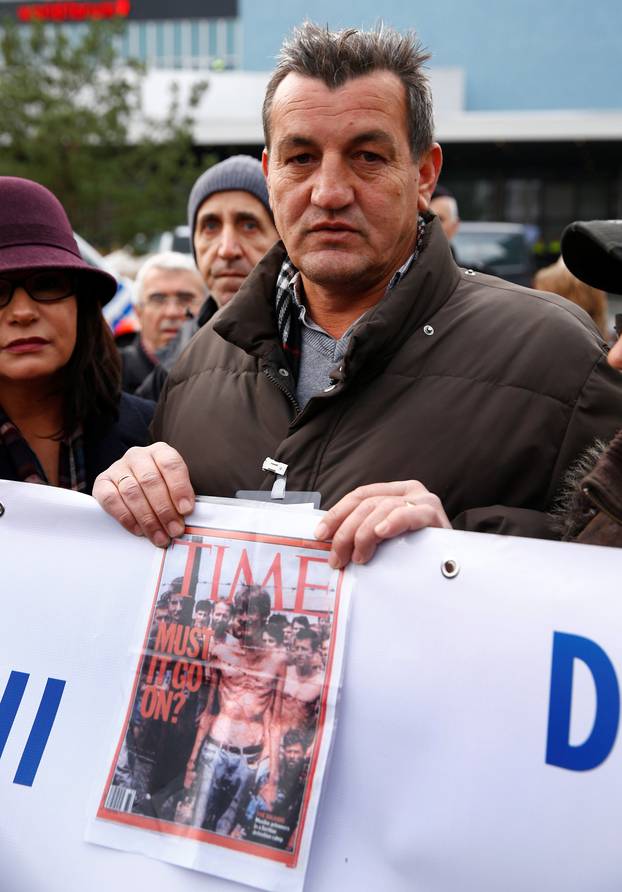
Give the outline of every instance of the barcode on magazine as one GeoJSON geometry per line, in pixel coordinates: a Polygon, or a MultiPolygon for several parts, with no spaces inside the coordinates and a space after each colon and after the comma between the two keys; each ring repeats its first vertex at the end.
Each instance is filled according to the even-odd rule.
{"type": "Polygon", "coordinates": [[[105,804],[107,809],[123,812],[131,812],[136,795],[136,791],[117,785],[111,785],[105,804]]]}

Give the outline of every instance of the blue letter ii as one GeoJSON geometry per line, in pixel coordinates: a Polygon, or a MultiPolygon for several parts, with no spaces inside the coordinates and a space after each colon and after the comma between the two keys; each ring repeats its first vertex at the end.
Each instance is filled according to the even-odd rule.
{"type": "Polygon", "coordinates": [[[554,632],[546,757],[546,763],[575,771],[584,771],[597,767],[606,759],[614,745],[618,727],[620,707],[619,687],[613,665],[601,647],[589,639],[571,634],[554,632]],[[596,687],[596,711],[593,727],[589,736],[582,744],[575,746],[569,743],[573,680],[573,664],[575,659],[581,659],[591,672],[596,687]]]}
{"type": "MultiPolygon", "coordinates": [[[[52,678],[48,678],[30,733],[21,757],[13,783],[31,787],[35,778],[58,710],[65,686],[65,681],[52,678]]],[[[12,670],[0,703],[0,756],[1,756],[18,712],[30,674],[12,670]]]]}

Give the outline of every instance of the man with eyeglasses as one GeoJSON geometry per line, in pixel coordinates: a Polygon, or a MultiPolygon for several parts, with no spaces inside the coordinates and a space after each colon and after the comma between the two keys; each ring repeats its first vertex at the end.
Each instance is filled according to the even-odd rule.
{"type": "Polygon", "coordinates": [[[135,299],[136,311],[141,324],[141,334],[128,346],[121,349],[123,368],[123,390],[133,394],[148,375],[158,364],[161,353],[177,335],[185,320],[196,315],[204,301],[207,293],[205,284],[193,261],[185,255],[174,252],[163,252],[149,258],[139,270],[135,285],[135,299]]]}

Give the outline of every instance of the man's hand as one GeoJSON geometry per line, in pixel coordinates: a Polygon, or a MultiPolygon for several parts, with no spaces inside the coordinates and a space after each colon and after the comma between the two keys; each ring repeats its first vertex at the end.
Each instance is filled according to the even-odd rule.
{"type": "Polygon", "coordinates": [[[366,485],[356,489],[342,498],[326,515],[315,530],[315,537],[321,540],[332,539],[332,546],[328,559],[330,566],[337,569],[343,567],[351,560],[355,563],[362,564],[370,560],[381,541],[396,537],[408,531],[414,531],[427,527],[452,528],[438,496],[429,492],[420,482],[410,480],[366,485]]]}
{"type": "Polygon", "coordinates": [[[195,763],[192,761],[188,761],[184,777],[184,789],[189,790],[191,789],[195,782],[197,773],[195,763]]]}
{"type": "Polygon", "coordinates": [[[184,529],[184,516],[193,510],[195,498],[185,463],[177,451],[162,442],[145,447],[133,447],[119,460],[97,477],[92,493],[104,510],[135,535],[148,537],[156,546],[166,547],[171,539],[182,534],[184,529]]]}
{"type": "Polygon", "coordinates": [[[277,783],[269,779],[268,779],[261,788],[260,793],[261,798],[263,799],[266,806],[266,811],[271,811],[277,799],[278,787],[277,783]]]}

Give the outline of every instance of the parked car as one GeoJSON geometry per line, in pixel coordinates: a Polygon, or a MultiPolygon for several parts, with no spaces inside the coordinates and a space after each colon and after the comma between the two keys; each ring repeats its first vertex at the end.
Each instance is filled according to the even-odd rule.
{"type": "Polygon", "coordinates": [[[103,307],[103,313],[111,328],[116,338],[129,335],[138,331],[140,326],[134,310],[132,291],[132,281],[126,277],[118,276],[105,261],[99,252],[83,238],[74,231],[74,236],[83,259],[92,266],[102,269],[111,274],[117,279],[118,285],[116,295],[103,307]]]}
{"type": "Polygon", "coordinates": [[[532,248],[533,227],[520,224],[493,222],[462,222],[458,231],[452,240],[452,244],[458,264],[466,268],[471,268],[497,276],[518,284],[530,286],[534,270],[532,248]]]}
{"type": "Polygon", "coordinates": [[[149,242],[148,251],[151,254],[166,251],[173,251],[188,255],[192,255],[192,250],[190,240],[190,231],[188,225],[178,225],[171,230],[163,232],[156,236],[149,242]]]}

